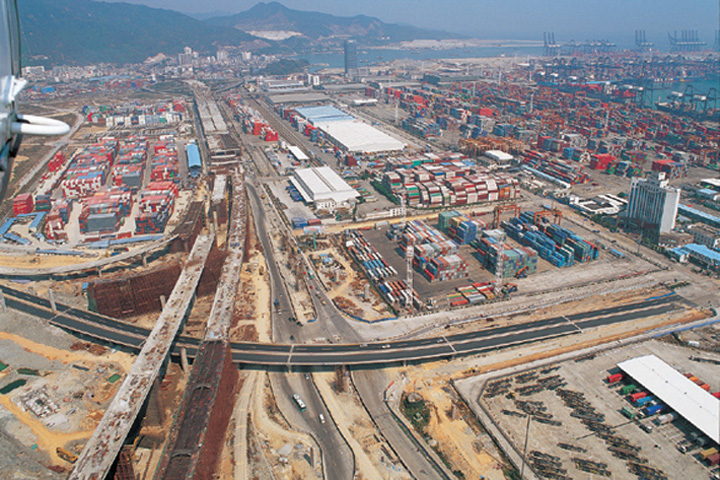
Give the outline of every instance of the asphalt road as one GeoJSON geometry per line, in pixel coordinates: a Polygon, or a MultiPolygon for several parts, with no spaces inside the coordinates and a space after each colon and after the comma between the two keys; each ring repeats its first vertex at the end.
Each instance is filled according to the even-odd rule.
{"type": "MultiPolygon", "coordinates": [[[[311,376],[294,374],[272,373],[270,377],[276,397],[276,401],[286,417],[294,427],[311,434],[319,446],[323,463],[323,474],[325,479],[350,480],[354,479],[355,461],[353,453],[326,408],[311,376]],[[288,402],[294,393],[299,394],[307,406],[307,410],[302,413],[293,401],[288,402]],[[319,417],[320,413],[325,418],[322,422],[319,417]]],[[[302,337],[304,327],[286,319],[294,316],[288,291],[279,271],[271,239],[267,231],[268,220],[260,199],[253,185],[248,181],[247,186],[248,195],[254,215],[257,235],[265,253],[271,285],[271,293],[278,302],[271,312],[271,317],[273,322],[272,335],[275,340],[289,340],[302,337]]],[[[293,347],[285,345],[275,345],[274,349],[281,349],[285,355],[289,355],[293,347]]]]}
{"type": "Polygon", "coordinates": [[[341,435],[332,417],[325,407],[316,388],[311,374],[297,373],[292,374],[280,373],[271,373],[270,378],[275,392],[281,392],[282,398],[276,398],[277,403],[290,423],[296,428],[310,434],[320,446],[322,453],[324,477],[329,480],[352,480],[354,476],[355,465],[353,453],[341,435]],[[306,410],[302,412],[292,398],[293,393],[297,393],[306,405],[306,410]],[[322,413],[323,420],[319,419],[322,413]]]}
{"type": "Polygon", "coordinates": [[[403,430],[397,422],[383,400],[384,391],[388,384],[388,380],[385,372],[373,370],[355,370],[352,374],[356,388],[363,401],[364,405],[377,427],[399,457],[415,480],[447,480],[433,465],[427,455],[421,452],[419,448],[403,430]]]}
{"type": "MultiPolygon", "coordinates": [[[[679,297],[672,295],[633,304],[532,322],[493,328],[448,336],[391,342],[339,344],[267,344],[248,342],[232,342],[233,360],[239,363],[262,365],[308,366],[360,365],[379,365],[406,361],[448,357],[456,355],[476,353],[492,349],[576,333],[582,330],[634,320],[639,318],[660,315],[677,309],[673,302],[679,297]]],[[[58,304],[58,313],[49,311],[49,302],[36,296],[6,287],[2,287],[7,306],[47,320],[60,327],[103,341],[137,348],[148,334],[148,330],[86,311],[58,304]]],[[[174,353],[179,353],[179,349],[185,347],[190,354],[199,344],[199,340],[187,337],[179,337],[174,347],[174,353]]]]}

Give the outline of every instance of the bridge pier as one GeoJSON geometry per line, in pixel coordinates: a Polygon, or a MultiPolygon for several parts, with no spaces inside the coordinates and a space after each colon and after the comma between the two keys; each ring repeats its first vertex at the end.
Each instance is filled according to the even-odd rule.
{"type": "Polygon", "coordinates": [[[57,311],[56,302],[55,304],[54,293],[53,291],[50,287],[48,290],[48,296],[51,309],[55,314],[57,311]]]}
{"type": "Polygon", "coordinates": [[[160,295],[159,299],[160,297],[161,308],[164,309],[166,304],[166,299],[165,295],[160,295]]]}
{"type": "Polygon", "coordinates": [[[4,295],[1,289],[0,291],[0,311],[1,309],[2,313],[6,313],[7,312],[7,308],[4,295]]]}
{"type": "Polygon", "coordinates": [[[142,263],[143,267],[147,267],[147,256],[146,254],[142,254],[141,259],[142,259],[142,263]]]}
{"type": "Polygon", "coordinates": [[[189,374],[190,370],[187,354],[187,351],[185,347],[181,347],[181,367],[183,371],[185,374],[189,374]]]}

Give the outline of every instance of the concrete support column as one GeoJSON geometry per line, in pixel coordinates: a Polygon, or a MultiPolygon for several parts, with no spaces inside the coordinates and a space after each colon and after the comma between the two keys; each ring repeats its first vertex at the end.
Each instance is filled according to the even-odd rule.
{"type": "Polygon", "coordinates": [[[52,289],[48,289],[48,293],[49,301],[51,309],[53,312],[57,312],[56,303],[55,304],[54,294],[52,289]]]}
{"type": "Polygon", "coordinates": [[[147,267],[147,258],[146,254],[143,254],[142,257],[142,263],[143,267],[147,267]]]}
{"type": "Polygon", "coordinates": [[[190,372],[190,368],[187,355],[187,351],[185,347],[181,347],[181,365],[182,369],[185,374],[189,374],[190,372]]]}
{"type": "Polygon", "coordinates": [[[163,310],[165,307],[166,303],[166,299],[165,295],[161,295],[160,297],[161,307],[163,310]]]}
{"type": "Polygon", "coordinates": [[[2,313],[6,313],[7,312],[7,308],[4,295],[1,289],[0,292],[0,310],[2,313]]]}

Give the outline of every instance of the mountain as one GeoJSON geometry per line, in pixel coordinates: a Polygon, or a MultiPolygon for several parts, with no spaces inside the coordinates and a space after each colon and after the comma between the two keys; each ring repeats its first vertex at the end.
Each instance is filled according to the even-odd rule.
{"type": "Polygon", "coordinates": [[[87,64],[104,62],[113,63],[137,63],[160,52],[170,55],[181,52],[186,45],[200,52],[215,53],[216,45],[236,45],[258,39],[236,29],[208,24],[177,12],[124,3],[106,3],[87,0],[20,0],[18,4],[22,34],[23,59],[31,58],[48,57],[43,63],[87,64]]]}
{"type": "Polygon", "coordinates": [[[216,17],[205,21],[210,24],[225,27],[233,27],[244,32],[295,32],[313,40],[335,36],[359,38],[366,43],[380,43],[395,42],[418,39],[433,39],[458,38],[445,32],[426,30],[414,27],[395,24],[387,24],[376,18],[362,15],[351,17],[340,17],[328,14],[290,9],[277,2],[261,3],[244,12],[229,16],[216,17]]]}

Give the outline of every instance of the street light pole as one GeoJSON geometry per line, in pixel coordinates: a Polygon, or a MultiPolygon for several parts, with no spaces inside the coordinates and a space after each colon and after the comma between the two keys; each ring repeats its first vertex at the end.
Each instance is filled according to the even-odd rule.
{"type": "Polygon", "coordinates": [[[524,445],[522,457],[522,460],[520,476],[520,480],[523,480],[524,476],[524,472],[526,461],[526,457],[529,435],[529,430],[532,416],[528,414],[527,418],[527,423],[526,428],[524,445]]]}

